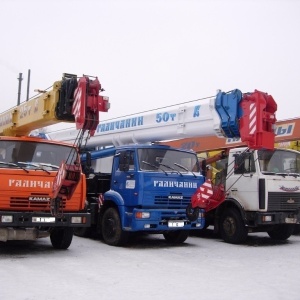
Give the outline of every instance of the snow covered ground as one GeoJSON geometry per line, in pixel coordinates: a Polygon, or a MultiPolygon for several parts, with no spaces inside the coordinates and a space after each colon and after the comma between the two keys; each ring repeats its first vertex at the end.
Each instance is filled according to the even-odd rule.
{"type": "Polygon", "coordinates": [[[300,236],[292,236],[287,242],[274,242],[264,233],[250,234],[247,243],[243,245],[228,245],[208,231],[204,234],[189,237],[184,244],[175,246],[167,244],[161,235],[153,235],[139,238],[124,248],[112,247],[105,244],[100,240],[75,237],[69,249],[64,251],[53,250],[49,239],[42,239],[35,242],[12,242],[0,244],[0,299],[27,300],[44,299],[48,300],[107,299],[173,299],[286,299],[293,300],[300,299],[300,286],[299,282],[300,262],[299,258],[300,236]]]}

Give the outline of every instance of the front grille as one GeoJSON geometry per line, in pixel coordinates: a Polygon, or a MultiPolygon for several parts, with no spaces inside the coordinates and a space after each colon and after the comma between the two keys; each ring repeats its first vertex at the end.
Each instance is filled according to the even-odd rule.
{"type": "MultiPolygon", "coordinates": [[[[44,210],[50,210],[50,202],[36,201],[29,201],[28,198],[15,197],[11,197],[13,198],[10,198],[10,207],[13,208],[19,208],[34,209],[38,208],[44,210]]],[[[63,208],[65,208],[66,202],[67,201],[63,200],[63,208]]]]}
{"type": "Polygon", "coordinates": [[[293,193],[273,192],[269,192],[268,195],[268,211],[286,211],[295,210],[300,208],[300,193],[293,193]]]}
{"type": "Polygon", "coordinates": [[[191,197],[182,196],[184,197],[181,199],[175,199],[170,198],[167,196],[155,196],[154,203],[156,205],[162,205],[166,207],[186,207],[191,201],[191,197]]]}
{"type": "Polygon", "coordinates": [[[163,220],[170,220],[175,218],[177,220],[185,220],[186,218],[186,214],[185,210],[181,211],[176,211],[174,215],[174,211],[163,211],[161,212],[161,216],[163,220]]]}

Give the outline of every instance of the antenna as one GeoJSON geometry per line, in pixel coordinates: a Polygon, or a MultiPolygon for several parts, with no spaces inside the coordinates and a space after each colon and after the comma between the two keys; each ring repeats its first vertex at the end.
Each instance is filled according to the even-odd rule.
{"type": "Polygon", "coordinates": [[[28,73],[27,86],[27,94],[26,101],[30,100],[29,99],[29,95],[30,83],[30,77],[31,71],[32,70],[28,69],[28,73]]]}
{"type": "Polygon", "coordinates": [[[17,78],[19,82],[18,87],[18,94],[17,105],[20,105],[21,91],[21,86],[23,78],[22,77],[22,73],[19,73],[19,77],[17,78]]]}

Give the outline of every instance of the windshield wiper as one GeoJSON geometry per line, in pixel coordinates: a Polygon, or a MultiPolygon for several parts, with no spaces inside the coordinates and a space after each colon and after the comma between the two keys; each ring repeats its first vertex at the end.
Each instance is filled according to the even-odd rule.
{"type": "Polygon", "coordinates": [[[39,163],[39,165],[53,168],[54,169],[59,169],[60,167],[56,165],[45,163],[39,163]]]}
{"type": "Polygon", "coordinates": [[[155,169],[159,169],[165,173],[167,175],[169,174],[164,170],[155,165],[150,163],[146,161],[143,161],[141,162],[152,167],[155,169]]]}
{"type": "Polygon", "coordinates": [[[25,172],[29,173],[29,171],[25,168],[15,163],[7,162],[0,162],[1,165],[4,165],[11,166],[23,169],[25,172]]]}
{"type": "Polygon", "coordinates": [[[300,174],[298,173],[289,173],[277,172],[279,173],[275,173],[275,175],[279,175],[284,177],[287,176],[292,176],[296,178],[299,176],[300,176],[300,174]]]}
{"type": "MultiPolygon", "coordinates": [[[[18,164],[22,164],[23,165],[35,167],[35,170],[40,170],[44,171],[48,174],[51,174],[49,171],[41,167],[40,165],[44,165],[42,164],[37,164],[29,162],[18,162],[18,164]]],[[[24,169],[28,170],[25,168],[24,168],[24,169]]]]}
{"type": "Polygon", "coordinates": [[[174,171],[182,176],[183,176],[183,174],[177,170],[168,165],[160,163],[158,164],[160,165],[170,169],[174,171]]]}
{"type": "Polygon", "coordinates": [[[277,173],[273,172],[267,171],[262,171],[262,174],[267,175],[274,175],[277,173]]]}
{"type": "Polygon", "coordinates": [[[267,175],[276,175],[284,177],[288,176],[292,176],[296,178],[300,176],[300,174],[298,173],[294,173],[278,172],[262,171],[262,174],[267,175]]]}
{"type": "Polygon", "coordinates": [[[195,178],[196,177],[197,177],[194,172],[189,170],[189,169],[184,166],[177,163],[175,163],[173,164],[183,169],[188,172],[191,172],[195,178]]]}

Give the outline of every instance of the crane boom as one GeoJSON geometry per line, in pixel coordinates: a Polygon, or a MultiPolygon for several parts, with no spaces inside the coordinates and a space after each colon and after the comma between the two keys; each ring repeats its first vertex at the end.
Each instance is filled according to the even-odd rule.
{"type": "Polygon", "coordinates": [[[75,122],[77,129],[91,130],[92,135],[99,122],[99,111],[107,112],[109,108],[108,97],[98,95],[101,88],[99,80],[96,77],[93,81],[86,76],[84,76],[77,81],[77,75],[63,74],[62,80],[54,82],[52,89],[48,92],[42,91],[38,96],[11,109],[0,114],[0,135],[5,136],[27,136],[32,130],[63,122],[75,122]]]}
{"type": "MultiPolygon", "coordinates": [[[[229,93],[219,92],[216,97],[193,102],[190,106],[184,105],[174,109],[170,109],[153,113],[133,115],[127,118],[121,118],[106,122],[100,122],[95,132],[94,136],[87,140],[87,146],[90,147],[114,145],[115,146],[134,143],[142,143],[201,136],[210,136],[240,138],[249,145],[252,149],[263,148],[273,149],[274,145],[274,123],[276,122],[275,113],[277,109],[277,105],[271,96],[256,90],[252,93],[242,94],[240,90],[235,90],[229,93]]],[[[50,138],[54,140],[60,140],[68,142],[73,142],[77,135],[77,131],[72,129],[49,133],[50,138]]]]}
{"type": "MultiPolygon", "coordinates": [[[[61,81],[55,81],[51,91],[40,91],[40,95],[20,105],[0,114],[0,135],[4,136],[23,137],[29,134],[32,130],[62,122],[68,122],[75,123],[77,130],[80,129],[81,137],[86,132],[89,136],[93,135],[99,123],[99,111],[107,112],[109,108],[108,98],[98,94],[102,91],[101,85],[97,77],[92,79],[84,75],[77,80],[77,76],[64,73],[61,81]]],[[[81,169],[79,163],[75,162],[69,163],[62,161],[53,183],[53,198],[58,204],[63,197],[71,198],[81,178],[81,169]]],[[[83,138],[79,138],[74,145],[80,148],[80,144],[83,138]]],[[[70,153],[70,156],[76,156],[75,153],[70,153]]]]}
{"type": "MultiPolygon", "coordinates": [[[[203,137],[199,136],[186,138],[170,141],[162,142],[163,144],[168,145],[172,147],[184,149],[192,149],[198,153],[210,151],[217,151],[221,149],[227,149],[239,147],[248,146],[238,138],[233,138],[219,139],[215,136],[211,136],[203,137]]],[[[291,148],[299,151],[299,146],[296,145],[299,143],[300,137],[300,118],[294,118],[290,119],[280,120],[275,123],[275,147],[284,148],[291,148]]]]}
{"type": "Polygon", "coordinates": [[[97,77],[83,76],[78,79],[76,75],[64,74],[62,80],[54,82],[51,91],[40,91],[39,95],[26,102],[0,114],[0,163],[1,167],[0,224],[0,242],[11,240],[34,240],[41,237],[49,236],[53,247],[59,249],[67,249],[72,241],[74,227],[89,227],[91,222],[91,214],[86,208],[86,177],[81,167],[79,151],[81,139],[73,145],[34,137],[30,134],[33,130],[62,122],[74,123],[81,136],[85,134],[93,135],[99,122],[99,112],[106,112],[109,108],[108,98],[98,94],[103,90],[97,77]]]}

